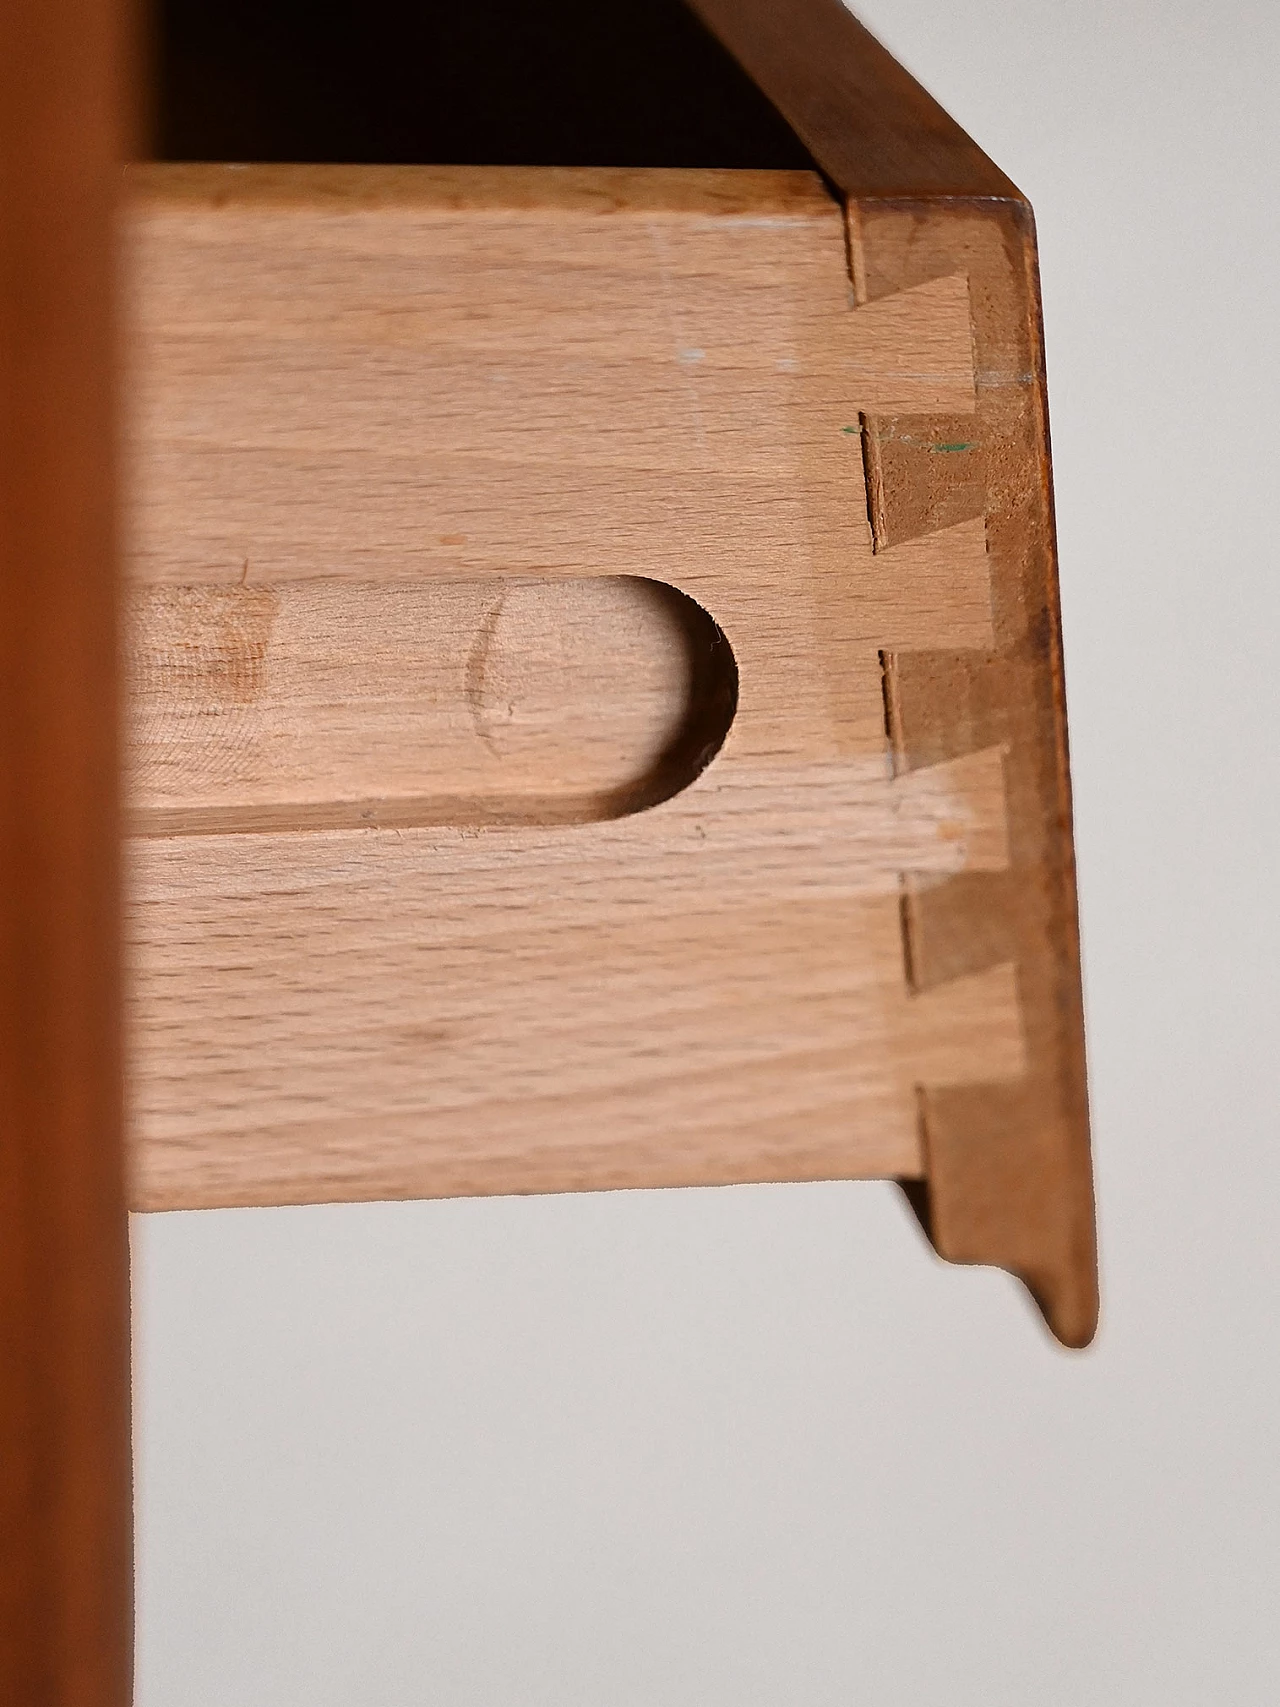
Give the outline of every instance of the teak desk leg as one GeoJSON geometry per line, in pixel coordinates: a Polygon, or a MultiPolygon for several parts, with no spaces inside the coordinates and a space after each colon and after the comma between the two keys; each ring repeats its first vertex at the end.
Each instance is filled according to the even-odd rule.
{"type": "Polygon", "coordinates": [[[123,1182],[118,1002],[117,765],[115,666],[113,214],[120,174],[125,16],[120,0],[7,0],[0,8],[0,1700],[8,1707],[124,1707],[131,1695],[128,1271],[123,1182]]]}

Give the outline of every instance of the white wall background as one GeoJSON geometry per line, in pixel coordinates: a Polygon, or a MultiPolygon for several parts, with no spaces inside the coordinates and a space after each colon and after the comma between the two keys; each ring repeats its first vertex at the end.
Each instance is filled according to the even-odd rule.
{"type": "Polygon", "coordinates": [[[1277,1036],[1280,569],[1270,526],[1278,485],[1276,98],[1280,8],[1249,0],[863,0],[861,14],[1034,199],[1040,222],[1060,531],[1105,1288],[1103,1334],[1083,1358],[1056,1351],[1004,1276],[936,1265],[889,1188],[854,1185],[158,1217],[137,1226],[140,1707],[1074,1707],[1270,1707],[1280,1696],[1277,1256],[1280,1102],[1277,1036]]]}

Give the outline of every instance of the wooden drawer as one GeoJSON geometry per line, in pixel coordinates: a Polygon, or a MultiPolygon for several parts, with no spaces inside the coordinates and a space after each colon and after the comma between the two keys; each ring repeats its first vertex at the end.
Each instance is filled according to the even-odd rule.
{"type": "MultiPolygon", "coordinates": [[[[1033,234],[1026,205],[946,119],[930,116],[975,193],[886,194],[903,167],[871,138],[814,123],[812,82],[837,59],[767,37],[768,7],[703,10],[811,147],[818,170],[166,164],[131,172],[127,252],[131,337],[129,573],[133,1202],[146,1208],[836,1177],[898,1177],[944,1255],[1006,1264],[1027,1279],[1062,1338],[1087,1339],[1095,1306],[1069,821],[1033,234]]],[[[871,50],[851,19],[803,7],[864,78],[871,50]]]]}

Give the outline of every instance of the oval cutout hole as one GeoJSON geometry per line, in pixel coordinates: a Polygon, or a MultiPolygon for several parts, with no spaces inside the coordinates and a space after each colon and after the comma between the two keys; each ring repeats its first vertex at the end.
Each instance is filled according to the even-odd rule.
{"type": "Polygon", "coordinates": [[[129,677],[129,826],[134,834],[167,835],[368,827],[574,824],[623,816],[656,804],[686,787],[720,749],[737,707],[737,669],[729,643],[708,612],[675,588],[649,578],[614,576],[578,579],[284,583],[262,586],[142,586],[131,590],[125,630],[129,677]]]}

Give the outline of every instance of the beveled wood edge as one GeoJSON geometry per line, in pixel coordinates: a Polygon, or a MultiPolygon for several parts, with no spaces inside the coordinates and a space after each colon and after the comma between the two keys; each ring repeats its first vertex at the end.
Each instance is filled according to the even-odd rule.
{"type": "Polygon", "coordinates": [[[386,209],[446,215],[462,212],[505,213],[551,220],[566,214],[697,215],[719,218],[831,217],[832,194],[813,171],[660,168],[281,164],[147,162],[128,165],[124,176],[129,205],[175,215],[187,211],[221,209],[275,213],[294,208],[313,213],[326,210],[343,217],[386,209]]]}
{"type": "Polygon", "coordinates": [[[1035,240],[1029,212],[1019,203],[869,203],[851,204],[866,299],[955,270],[968,272],[977,374],[976,434],[986,461],[986,526],[998,647],[995,655],[903,656],[897,687],[907,764],[958,756],[973,744],[1003,743],[1012,863],[1006,879],[946,885],[921,895],[918,914],[925,930],[933,913],[951,934],[971,941],[971,959],[953,947],[945,971],[952,977],[979,965],[993,912],[1001,917],[1017,972],[1031,1066],[1018,1094],[993,1085],[987,1094],[921,1086],[921,1124],[927,1171],[924,1223],[940,1255],[956,1261],[996,1263],[1024,1279],[1057,1337],[1069,1346],[1085,1346],[1097,1331],[1098,1285],[1061,633],[1035,240]]]}
{"type": "Polygon", "coordinates": [[[862,304],[955,272],[968,275],[978,382],[977,417],[987,473],[986,521],[999,642],[998,654],[891,660],[887,667],[901,672],[885,699],[898,705],[906,727],[887,732],[911,764],[955,756],[977,740],[1005,742],[1013,865],[1005,880],[957,881],[921,896],[914,914],[904,902],[904,954],[908,968],[931,934],[948,942],[945,971],[952,977],[980,963],[994,930],[1016,961],[1032,1066],[1025,1086],[960,1091],[920,1086],[920,1121],[928,1178],[904,1188],[938,1253],[952,1261],[1002,1265],[1025,1281],[1055,1335],[1067,1346],[1085,1346],[1097,1331],[1098,1278],[1062,648],[1037,250],[1032,212],[1021,192],[838,0],[688,0],[788,120],[846,203],[854,299],[862,304]]]}
{"type": "Polygon", "coordinates": [[[849,198],[947,198],[1023,200],[1016,186],[918,82],[838,0],[686,0],[696,14],[766,94],[838,189],[849,198]]]}

